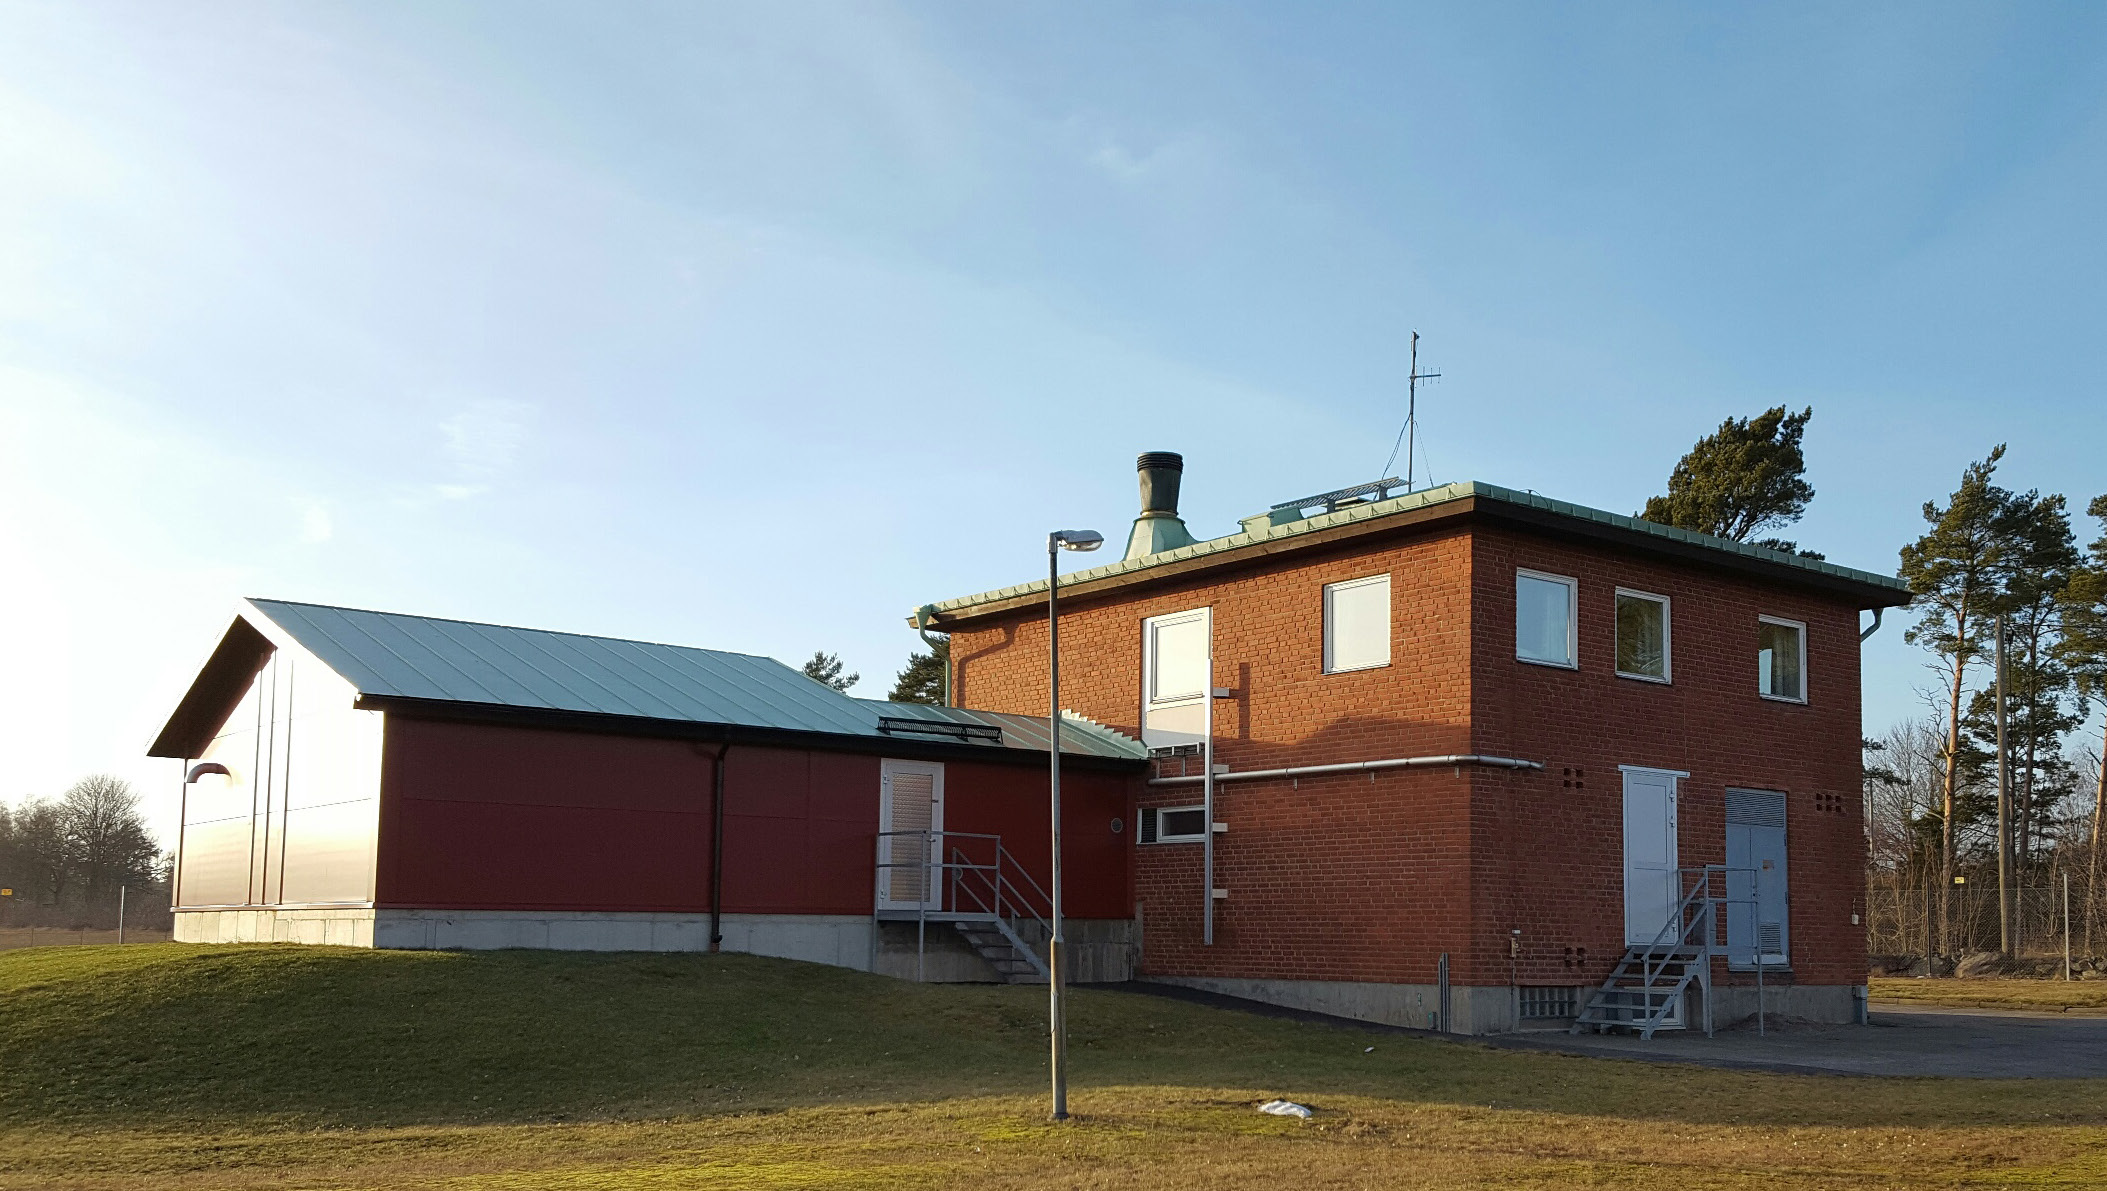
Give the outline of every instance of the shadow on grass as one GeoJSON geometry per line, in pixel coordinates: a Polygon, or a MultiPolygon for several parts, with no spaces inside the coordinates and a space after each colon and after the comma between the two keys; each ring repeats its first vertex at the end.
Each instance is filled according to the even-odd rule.
{"type": "MultiPolygon", "coordinates": [[[[401,952],[281,945],[50,948],[0,954],[0,1122],[68,1126],[354,1126],[666,1117],[842,1103],[877,1103],[1033,1093],[1044,1085],[1043,988],[915,985],[842,969],[739,955],[401,952]]],[[[1076,1086],[1173,1086],[1314,1098],[1337,1095],[1703,1123],[1882,1125],[2096,1122],[2107,1108],[2107,1081],[1905,1081],[1732,1072],[1514,1052],[1274,1019],[1153,997],[1081,988],[1070,999],[1070,1042],[1076,1086]]]]}

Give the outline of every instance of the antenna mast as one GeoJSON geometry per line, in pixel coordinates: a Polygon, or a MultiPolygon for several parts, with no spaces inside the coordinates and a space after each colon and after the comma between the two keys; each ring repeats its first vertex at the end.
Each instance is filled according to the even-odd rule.
{"type": "MultiPolygon", "coordinates": [[[[1406,449],[1407,461],[1406,492],[1413,491],[1414,467],[1414,457],[1416,450],[1416,385],[1418,380],[1439,378],[1440,373],[1419,373],[1417,369],[1417,346],[1420,336],[1416,330],[1411,333],[1410,368],[1408,378],[1408,417],[1399,437],[1406,449]]],[[[1382,470],[1387,475],[1397,453],[1396,445],[1382,470]]]]}

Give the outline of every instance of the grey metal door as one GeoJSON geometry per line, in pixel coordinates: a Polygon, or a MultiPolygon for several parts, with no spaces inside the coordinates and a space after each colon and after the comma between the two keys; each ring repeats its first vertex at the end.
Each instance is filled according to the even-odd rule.
{"type": "Polygon", "coordinates": [[[1754,968],[1759,951],[1764,966],[1789,964],[1788,879],[1786,843],[1786,795],[1781,792],[1731,789],[1726,792],[1726,850],[1728,873],[1727,942],[1731,967],[1754,968]]]}

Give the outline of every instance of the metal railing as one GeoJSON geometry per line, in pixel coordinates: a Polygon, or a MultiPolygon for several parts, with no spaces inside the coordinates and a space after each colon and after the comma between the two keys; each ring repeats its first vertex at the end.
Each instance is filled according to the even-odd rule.
{"type": "Polygon", "coordinates": [[[1022,929],[1027,923],[1037,926],[1041,938],[1051,938],[1050,897],[1025,868],[1003,847],[999,834],[922,830],[878,832],[874,918],[914,913],[917,924],[917,980],[924,978],[927,924],[932,918],[941,923],[984,921],[996,925],[1015,949],[1036,967],[1044,968],[1044,961],[1023,938],[1022,929]],[[894,896],[899,891],[894,879],[902,870],[917,870],[916,899],[910,904],[894,896]],[[897,859],[904,851],[916,858],[897,859]]]}
{"type": "MultiPolygon", "coordinates": [[[[1761,873],[1758,869],[1709,864],[1675,869],[1680,898],[1674,911],[1646,949],[1642,962],[1644,985],[1649,988],[1670,964],[1681,962],[1675,955],[1697,950],[1695,976],[1703,1005],[1705,1033],[1714,1034],[1714,1006],[1711,969],[1714,958],[1732,959],[1723,908],[1736,903],[1751,907],[1752,961],[1756,978],[1759,1036],[1764,1032],[1765,997],[1763,983],[1765,965],[1759,917],[1761,873]],[[1741,898],[1731,896],[1731,875],[1746,874],[1750,879],[1749,897],[1741,898]]],[[[1648,1005],[1649,1016],[1666,1016],[1667,1004],[1657,1007],[1648,1005]]]]}

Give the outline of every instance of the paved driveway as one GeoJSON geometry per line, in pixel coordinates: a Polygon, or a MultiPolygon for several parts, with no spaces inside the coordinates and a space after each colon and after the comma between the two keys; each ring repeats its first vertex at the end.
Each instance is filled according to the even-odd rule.
{"type": "Polygon", "coordinates": [[[1521,1034],[1486,1040],[1497,1046],[1723,1067],[1831,1074],[1992,1078],[2094,1078],[2107,1076],[2107,1017],[2010,1011],[1883,1007],[1875,1004],[1869,1026],[1786,1026],[1759,1037],[1752,1027],[1721,1031],[1708,1040],[1701,1032],[1662,1032],[1649,1042],[1630,1035],[1521,1034]]]}
{"type": "MultiPolygon", "coordinates": [[[[1732,1068],[1818,1074],[1992,1078],[2107,1078],[2107,1015],[1885,1006],[1875,1003],[1868,1026],[1788,1025],[1758,1036],[1752,1026],[1719,1031],[1709,1040],[1701,1031],[1664,1031],[1648,1042],[1633,1035],[1569,1035],[1562,1032],[1531,1032],[1469,1039],[1493,1047],[1732,1068]]],[[[1108,987],[1279,1017],[1379,1032],[1445,1038],[1429,1031],[1380,1025],[1281,1007],[1171,985],[1132,983],[1108,987]]]]}

